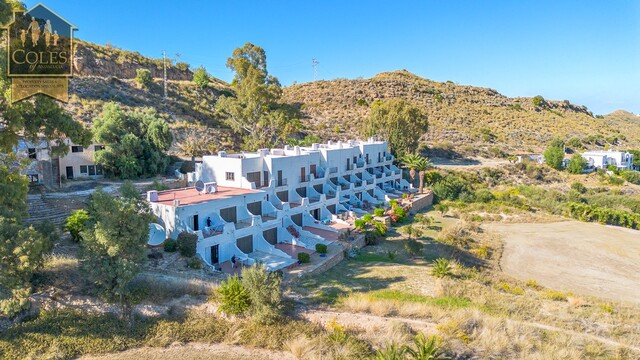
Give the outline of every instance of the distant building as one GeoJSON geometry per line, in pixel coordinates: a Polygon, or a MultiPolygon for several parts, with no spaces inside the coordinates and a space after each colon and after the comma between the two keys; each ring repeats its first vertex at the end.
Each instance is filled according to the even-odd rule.
{"type": "Polygon", "coordinates": [[[633,154],[627,152],[608,150],[597,150],[593,151],[589,151],[582,153],[582,157],[587,161],[588,168],[597,169],[606,169],[608,166],[613,165],[619,170],[629,170],[633,169],[633,154]]]}
{"type": "Polygon", "coordinates": [[[20,138],[14,149],[18,161],[24,162],[28,165],[21,170],[24,175],[26,175],[31,183],[44,185],[48,187],[57,187],[63,178],[68,180],[98,178],[103,176],[103,170],[101,166],[96,164],[94,158],[94,153],[104,148],[104,146],[93,144],[86,148],[82,146],[74,144],[68,139],[64,141],[69,150],[67,154],[63,156],[51,156],[51,145],[49,140],[41,139],[33,141],[24,138],[20,138]]]}

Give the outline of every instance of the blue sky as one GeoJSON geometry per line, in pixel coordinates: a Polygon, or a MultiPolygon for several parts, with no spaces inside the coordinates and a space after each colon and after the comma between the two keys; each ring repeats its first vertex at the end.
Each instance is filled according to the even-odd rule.
{"type": "MultiPolygon", "coordinates": [[[[45,0],[46,5],[79,27],[78,38],[100,44],[111,43],[120,48],[138,51],[146,56],[160,57],[163,48],[171,58],[180,53],[180,59],[196,67],[202,65],[213,75],[229,82],[233,75],[225,66],[226,59],[236,47],[251,41],[267,51],[269,71],[285,85],[313,80],[312,57],[319,60],[318,79],[370,77],[380,72],[404,69],[430,79],[493,88],[508,96],[541,96],[587,106],[598,115],[621,108],[640,114],[640,0],[594,1],[589,0],[559,1],[470,0],[466,1],[280,1],[276,0],[248,1],[130,1],[45,0]]],[[[28,8],[38,1],[26,1],[28,8]]]]}

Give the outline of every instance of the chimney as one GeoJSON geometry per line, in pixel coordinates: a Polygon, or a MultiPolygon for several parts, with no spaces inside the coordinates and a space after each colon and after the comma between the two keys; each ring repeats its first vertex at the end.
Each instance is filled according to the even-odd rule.
{"type": "Polygon", "coordinates": [[[157,202],[158,200],[158,191],[154,190],[152,190],[147,192],[147,201],[152,202],[157,202]]]}
{"type": "Polygon", "coordinates": [[[299,155],[301,154],[300,147],[296,145],[294,148],[294,151],[295,155],[299,155]]]}
{"type": "Polygon", "coordinates": [[[318,150],[319,148],[319,144],[317,143],[313,143],[312,145],[312,149],[314,150],[318,150]]]}
{"type": "Polygon", "coordinates": [[[227,155],[226,151],[219,151],[218,154],[219,157],[227,157],[227,155]]]}

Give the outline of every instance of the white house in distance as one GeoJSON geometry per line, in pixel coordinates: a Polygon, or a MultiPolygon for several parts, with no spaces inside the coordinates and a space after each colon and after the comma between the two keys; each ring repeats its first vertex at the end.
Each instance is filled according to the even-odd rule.
{"type": "Polygon", "coordinates": [[[365,214],[365,209],[400,196],[399,190],[414,191],[408,182],[402,178],[400,169],[393,165],[393,156],[387,152],[387,143],[370,139],[366,141],[357,141],[317,144],[307,147],[288,147],[276,149],[262,149],[254,153],[227,154],[221,151],[218,155],[203,157],[203,162],[196,167],[194,178],[203,189],[199,192],[195,187],[157,192],[151,190],[147,196],[154,213],[159,219],[167,237],[176,238],[181,231],[193,232],[198,235],[197,253],[210,267],[228,261],[233,256],[250,264],[256,261],[262,262],[271,270],[283,269],[297,261],[287,251],[293,245],[314,251],[317,243],[328,244],[324,235],[338,231],[327,225],[330,221],[341,222],[340,218],[349,212],[365,214]]]}
{"type": "Polygon", "coordinates": [[[633,169],[633,154],[627,152],[608,150],[597,150],[595,151],[589,151],[582,153],[582,157],[587,161],[589,168],[606,169],[610,165],[616,166],[618,170],[628,170],[633,169]]]}

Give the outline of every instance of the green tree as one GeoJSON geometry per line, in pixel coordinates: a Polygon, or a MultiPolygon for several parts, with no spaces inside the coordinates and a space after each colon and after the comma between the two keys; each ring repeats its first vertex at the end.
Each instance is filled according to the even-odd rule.
{"type": "Polygon", "coordinates": [[[545,103],[545,99],[540,95],[536,95],[532,100],[534,106],[537,107],[542,107],[545,103]]]}
{"type": "Polygon", "coordinates": [[[25,227],[15,219],[0,217],[0,312],[11,317],[29,305],[28,297],[31,293],[31,280],[34,274],[43,263],[43,256],[51,251],[53,245],[48,236],[44,236],[33,227],[25,227]]]}
{"type": "Polygon", "coordinates": [[[575,174],[581,174],[586,167],[587,165],[587,161],[583,158],[581,154],[577,153],[574,153],[571,158],[568,165],[567,164],[567,169],[570,173],[575,174]]]}
{"type": "Polygon", "coordinates": [[[299,120],[299,111],[295,108],[280,102],[282,91],[281,86],[277,78],[268,74],[266,53],[262,48],[247,42],[242,48],[235,49],[231,57],[227,59],[227,65],[235,74],[231,84],[236,96],[222,95],[216,104],[216,109],[225,116],[225,121],[235,132],[244,135],[245,147],[251,149],[284,144],[291,135],[299,130],[302,126],[299,120]]]}
{"type": "Polygon", "coordinates": [[[200,88],[203,89],[208,86],[210,79],[209,75],[204,67],[198,67],[194,73],[193,78],[194,83],[200,88]]]}
{"type": "Polygon", "coordinates": [[[153,83],[153,78],[151,74],[150,70],[141,68],[136,70],[136,78],[135,78],[137,82],[146,88],[149,88],[153,83]]]}
{"type": "Polygon", "coordinates": [[[247,291],[250,299],[251,305],[250,311],[255,321],[263,323],[271,323],[276,321],[281,317],[283,309],[283,300],[280,276],[256,265],[248,268],[243,268],[241,275],[242,279],[242,284],[247,291]]]}
{"type": "Polygon", "coordinates": [[[388,143],[392,153],[398,158],[406,155],[415,152],[418,146],[421,136],[427,132],[428,126],[427,118],[423,111],[402,99],[390,99],[380,104],[374,103],[368,116],[364,121],[364,136],[380,136],[385,139],[388,143]]]}
{"type": "Polygon", "coordinates": [[[166,152],[170,147],[173,137],[166,121],[159,116],[154,108],[137,109],[132,111],[125,111],[118,105],[114,103],[108,103],[103,106],[102,114],[94,120],[93,130],[96,141],[107,145],[105,149],[94,154],[96,163],[103,166],[105,172],[109,175],[127,179],[137,178],[141,176],[150,176],[164,172],[168,162],[166,152]]]}
{"type": "Polygon", "coordinates": [[[562,169],[562,166],[564,158],[564,150],[562,147],[554,146],[550,146],[544,151],[543,156],[546,164],[553,168],[558,170],[562,169]]]}
{"type": "Polygon", "coordinates": [[[91,218],[85,231],[81,233],[82,239],[82,256],[84,268],[97,286],[100,292],[106,300],[118,303],[121,308],[121,316],[125,318],[130,317],[130,304],[132,293],[130,283],[139,272],[146,258],[144,246],[148,242],[149,224],[154,219],[146,202],[140,199],[131,188],[132,183],[126,183],[123,187],[123,196],[114,197],[101,190],[96,191],[91,197],[89,205],[89,214],[91,218]]]}
{"type": "Polygon", "coordinates": [[[425,175],[425,171],[432,167],[430,159],[421,156],[417,154],[410,154],[403,156],[400,160],[404,165],[404,167],[409,169],[409,173],[413,183],[415,183],[416,172],[419,176],[419,190],[421,194],[423,192],[425,175]]]}

